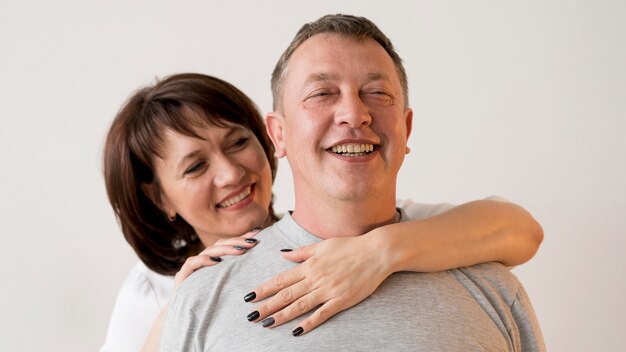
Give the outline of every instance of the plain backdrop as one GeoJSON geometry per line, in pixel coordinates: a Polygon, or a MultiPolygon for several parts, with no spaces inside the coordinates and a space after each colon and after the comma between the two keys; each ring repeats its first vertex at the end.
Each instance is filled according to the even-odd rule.
{"type": "MultiPolygon", "coordinates": [[[[410,82],[410,100],[415,113],[410,145],[412,149],[399,176],[398,196],[424,202],[463,202],[498,194],[527,208],[545,229],[545,241],[533,261],[514,269],[532,299],[550,351],[624,351],[622,334],[626,324],[626,235],[626,3],[622,1],[314,1],[68,1],[0,0],[0,209],[1,229],[0,351],[96,351],[103,341],[115,296],[136,257],[123,238],[106,198],[102,175],[101,152],[107,128],[121,104],[137,88],[173,72],[195,71],[214,75],[230,81],[252,97],[264,114],[271,110],[270,74],[277,59],[301,25],[328,13],[344,12],[369,17],[391,38],[405,62],[410,82]]],[[[294,204],[289,167],[282,161],[275,187],[278,210],[285,211],[294,204]]]]}

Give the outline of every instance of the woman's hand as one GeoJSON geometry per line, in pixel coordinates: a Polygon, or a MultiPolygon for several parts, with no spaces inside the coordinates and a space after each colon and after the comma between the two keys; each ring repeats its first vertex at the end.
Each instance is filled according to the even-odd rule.
{"type": "Polygon", "coordinates": [[[306,319],[293,332],[294,336],[308,332],[339,312],[355,305],[370,295],[390,273],[401,271],[426,272],[440,271],[492,261],[499,261],[508,266],[520,264],[530,259],[536,252],[543,238],[543,230],[530,214],[520,207],[512,203],[490,200],[483,200],[463,204],[438,215],[422,219],[381,226],[361,236],[329,239],[314,245],[304,247],[282,254],[286,259],[296,262],[305,261],[296,267],[276,276],[258,287],[245,297],[246,301],[258,301],[274,295],[255,309],[247,318],[251,321],[261,321],[264,327],[281,325],[321,305],[313,314],[306,319]]]}
{"type": "MultiPolygon", "coordinates": [[[[196,256],[189,257],[175,276],[174,288],[170,295],[170,299],[183,281],[187,278],[195,271],[203,267],[217,265],[221,260],[221,256],[228,255],[238,256],[243,254],[256,245],[258,241],[253,238],[261,229],[257,229],[249,232],[239,237],[218,240],[213,245],[206,248],[196,256]]],[[[167,305],[161,311],[154,323],[142,348],[141,352],[157,352],[159,349],[159,342],[161,330],[167,305]]]]}
{"type": "Polygon", "coordinates": [[[355,237],[332,238],[319,243],[281,253],[286,259],[295,262],[303,262],[296,267],[276,276],[253,290],[257,297],[252,302],[257,302],[270,296],[275,295],[262,303],[248,317],[248,321],[261,322],[264,327],[281,325],[321,305],[292,332],[295,336],[309,332],[334,315],[357,304],[370,295],[392,272],[388,260],[378,241],[366,235],[355,237]]]}
{"type": "Polygon", "coordinates": [[[253,230],[241,236],[218,240],[213,245],[206,248],[196,256],[189,257],[175,276],[174,291],[179,287],[181,283],[195,271],[203,267],[215,265],[222,261],[221,256],[225,255],[236,256],[242,255],[257,244],[257,240],[253,238],[260,230],[253,230]]]}

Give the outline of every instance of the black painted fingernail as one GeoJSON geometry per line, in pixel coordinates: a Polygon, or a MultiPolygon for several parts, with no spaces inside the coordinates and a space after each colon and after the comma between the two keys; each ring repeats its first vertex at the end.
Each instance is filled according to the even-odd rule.
{"type": "Polygon", "coordinates": [[[275,319],[273,317],[269,317],[261,321],[261,325],[265,328],[266,327],[268,327],[274,324],[275,323],[275,319]]]}
{"type": "Polygon", "coordinates": [[[303,329],[302,327],[298,327],[292,331],[292,335],[294,336],[298,336],[302,334],[304,330],[303,329]]]}
{"type": "Polygon", "coordinates": [[[258,311],[255,311],[247,315],[247,320],[251,322],[259,318],[260,314],[258,311]]]}
{"type": "Polygon", "coordinates": [[[279,251],[284,252],[290,252],[294,250],[292,249],[282,249],[279,251]]]}
{"type": "Polygon", "coordinates": [[[245,239],[245,242],[250,243],[256,243],[257,241],[257,239],[252,238],[249,238],[245,239]]]}
{"type": "Polygon", "coordinates": [[[241,251],[246,249],[245,247],[239,246],[233,246],[236,250],[240,250],[241,251]]]}
{"type": "Polygon", "coordinates": [[[254,292],[250,292],[244,296],[244,300],[245,302],[249,302],[255,299],[256,297],[256,293],[254,292]]]}
{"type": "Polygon", "coordinates": [[[218,257],[210,257],[211,260],[215,262],[221,262],[222,260],[222,258],[218,257]]]}

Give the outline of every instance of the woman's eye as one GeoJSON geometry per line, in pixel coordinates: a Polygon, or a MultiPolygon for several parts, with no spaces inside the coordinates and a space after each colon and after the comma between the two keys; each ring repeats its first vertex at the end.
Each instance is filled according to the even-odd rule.
{"type": "Polygon", "coordinates": [[[239,138],[234,141],[231,146],[236,149],[244,146],[247,145],[248,141],[249,141],[249,137],[241,137],[243,138],[239,138]]]}
{"type": "Polygon", "coordinates": [[[188,168],[184,171],[184,175],[190,175],[196,173],[202,169],[206,163],[204,162],[197,162],[188,168]]]}

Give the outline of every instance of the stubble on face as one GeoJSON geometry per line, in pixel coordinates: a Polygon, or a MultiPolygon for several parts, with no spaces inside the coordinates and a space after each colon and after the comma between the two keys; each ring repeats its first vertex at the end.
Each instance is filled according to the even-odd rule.
{"type": "Polygon", "coordinates": [[[319,34],[304,42],[294,53],[289,62],[285,79],[282,103],[284,118],[286,151],[294,176],[297,198],[316,199],[323,195],[327,199],[359,202],[382,196],[395,200],[395,180],[406,150],[406,143],[410,129],[411,112],[404,109],[404,99],[400,82],[392,60],[380,45],[371,39],[360,40],[337,34],[319,34]],[[357,142],[372,142],[376,144],[375,156],[366,162],[352,162],[346,157],[336,156],[328,150],[335,144],[357,142]]]}

